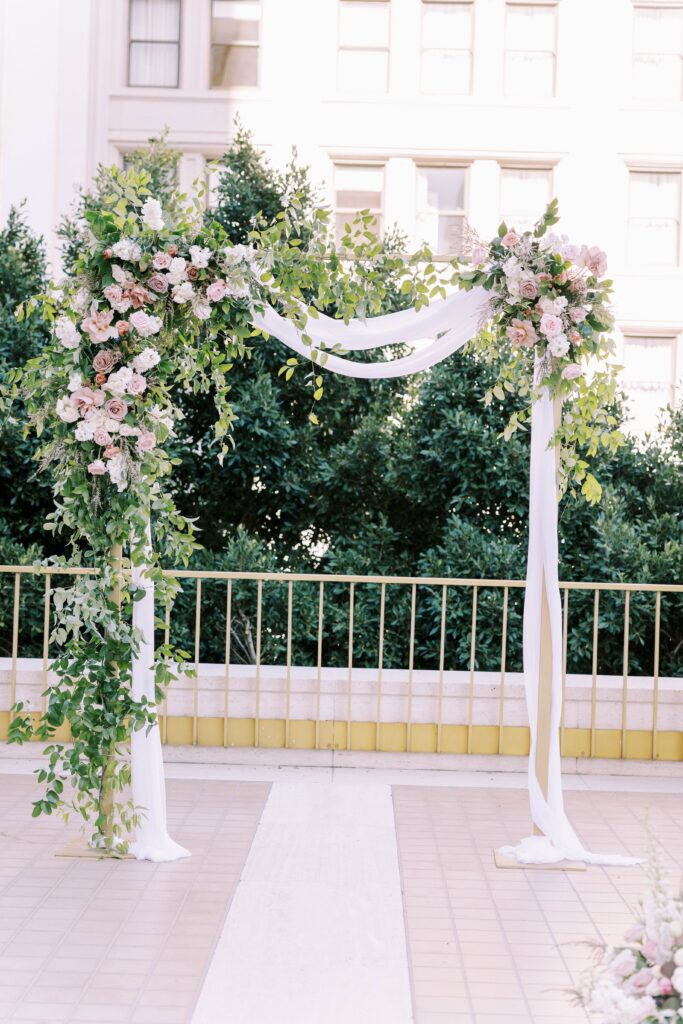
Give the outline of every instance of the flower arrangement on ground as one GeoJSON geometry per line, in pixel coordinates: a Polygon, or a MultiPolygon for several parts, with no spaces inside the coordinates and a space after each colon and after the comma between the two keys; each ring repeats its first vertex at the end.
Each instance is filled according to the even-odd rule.
{"type": "Polygon", "coordinates": [[[639,907],[638,920],[624,935],[623,945],[602,949],[599,963],[584,976],[576,994],[579,1001],[594,1019],[602,1024],[683,1024],[683,895],[673,896],[662,866],[660,850],[655,842],[651,840],[647,871],[647,888],[639,907]]]}

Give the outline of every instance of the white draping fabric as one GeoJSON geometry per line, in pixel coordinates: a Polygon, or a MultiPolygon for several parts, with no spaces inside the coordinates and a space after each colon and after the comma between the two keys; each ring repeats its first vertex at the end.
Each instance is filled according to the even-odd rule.
{"type": "MultiPolygon", "coordinates": [[[[148,729],[134,731],[131,737],[131,762],[133,801],[143,818],[136,831],[136,840],[131,846],[131,852],[137,859],[158,862],[171,861],[190,856],[190,852],[171,839],[167,831],[164,769],[159,726],[157,722],[148,729]]],[[[145,575],[144,567],[133,566],[131,570],[132,583],[144,591],[143,597],[133,604],[133,626],[140,631],[141,637],[139,652],[132,665],[132,695],[137,701],[145,697],[150,703],[155,704],[154,662],[154,625],[155,621],[154,600],[154,583],[145,575]]],[[[146,528],[146,546],[151,555],[151,528],[148,520],[146,528]]]]}
{"type": "MultiPolygon", "coordinates": [[[[524,618],[524,673],[531,739],[529,766],[529,791],[532,821],[545,834],[524,839],[517,846],[505,848],[521,863],[554,863],[568,858],[593,863],[625,865],[638,862],[633,858],[591,853],[582,846],[565,814],[562,795],[559,731],[562,699],[561,670],[562,629],[558,575],[557,506],[553,405],[546,389],[533,407],[531,437],[529,542],[524,618]],[[552,643],[552,674],[551,739],[547,800],[536,777],[535,762],[542,605],[545,588],[549,608],[552,643]]],[[[338,345],[349,351],[365,351],[396,343],[409,343],[436,336],[436,340],[418,347],[410,355],[390,361],[368,363],[356,362],[328,352],[323,369],[345,376],[369,379],[397,377],[421,371],[445,359],[475,335],[487,318],[491,295],[481,287],[467,292],[459,291],[418,311],[413,309],[348,323],[322,315],[308,318],[305,330],[313,346],[302,341],[300,328],[269,305],[252,314],[252,325],[271,335],[302,356],[310,357],[312,348],[322,354],[324,346],[338,345]]],[[[133,736],[133,775],[135,803],[148,808],[133,851],[140,859],[173,860],[188,853],[172,841],[166,832],[162,757],[158,726],[133,736]]],[[[145,638],[133,670],[133,690],[154,700],[153,661],[154,587],[141,572],[135,577],[145,585],[145,598],[135,604],[134,621],[145,638]]]]}

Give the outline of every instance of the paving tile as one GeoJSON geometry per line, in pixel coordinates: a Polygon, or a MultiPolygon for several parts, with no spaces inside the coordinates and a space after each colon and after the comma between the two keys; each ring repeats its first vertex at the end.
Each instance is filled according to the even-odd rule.
{"type": "MultiPolygon", "coordinates": [[[[528,833],[527,793],[511,790],[395,786],[393,796],[416,1024],[445,1024],[461,1020],[473,1024],[498,1024],[503,1019],[518,1024],[587,1024],[585,1013],[571,1004],[567,993],[589,962],[584,940],[617,941],[632,919],[632,911],[644,885],[641,871],[593,867],[584,874],[496,869],[491,851],[528,833]],[[465,1010],[449,1006],[449,999],[466,999],[465,1010]]],[[[673,881],[680,877],[683,828],[675,811],[676,795],[591,791],[565,793],[568,811],[586,844],[595,849],[643,854],[645,834],[642,826],[648,806],[667,825],[668,855],[673,881]]]]}

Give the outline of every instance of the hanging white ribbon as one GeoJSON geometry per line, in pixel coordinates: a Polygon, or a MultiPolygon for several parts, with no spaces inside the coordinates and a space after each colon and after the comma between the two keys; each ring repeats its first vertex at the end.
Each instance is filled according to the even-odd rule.
{"type": "MultiPolygon", "coordinates": [[[[582,846],[565,814],[562,795],[559,729],[562,704],[561,663],[562,628],[558,572],[557,506],[553,403],[546,389],[533,406],[531,436],[529,546],[524,615],[524,676],[530,729],[529,790],[532,821],[544,834],[523,839],[519,845],[505,849],[523,863],[554,863],[568,858],[593,863],[624,865],[639,863],[635,858],[591,853],[582,846]],[[544,587],[548,604],[552,647],[550,749],[546,798],[536,775],[535,760],[537,732],[542,610],[544,587]]],[[[318,366],[342,376],[369,379],[385,379],[416,373],[444,360],[474,336],[487,318],[491,295],[481,287],[467,292],[458,291],[417,311],[413,309],[347,323],[322,315],[307,318],[305,330],[313,345],[304,343],[301,328],[267,304],[262,312],[252,314],[252,324],[307,358],[316,350],[318,366]],[[411,343],[436,334],[437,339],[416,349],[410,355],[391,361],[364,363],[352,361],[328,352],[321,361],[325,347],[339,345],[349,351],[366,351],[398,343],[411,343]]],[[[166,831],[163,771],[158,725],[151,730],[134,734],[132,753],[135,802],[147,807],[147,816],[137,834],[136,857],[169,861],[188,854],[170,839],[166,831]]],[[[154,586],[149,580],[145,582],[145,598],[135,604],[134,623],[143,631],[144,641],[133,671],[134,693],[154,698],[153,671],[154,586]]]]}
{"type": "MultiPolygon", "coordinates": [[[[158,862],[171,861],[190,856],[190,852],[172,840],[168,834],[166,822],[166,804],[164,768],[158,720],[150,727],[132,732],[131,740],[131,765],[133,800],[136,809],[141,815],[141,821],[136,830],[136,840],[131,846],[131,852],[138,859],[158,862]]],[[[154,658],[155,590],[154,583],[145,575],[144,566],[131,566],[131,582],[135,587],[143,590],[143,596],[133,604],[133,627],[139,631],[141,638],[138,654],[132,661],[132,696],[137,702],[145,698],[149,704],[156,708],[154,672],[154,658]]],[[[151,559],[152,544],[150,523],[147,519],[145,534],[146,540],[145,548],[151,559]]]]}

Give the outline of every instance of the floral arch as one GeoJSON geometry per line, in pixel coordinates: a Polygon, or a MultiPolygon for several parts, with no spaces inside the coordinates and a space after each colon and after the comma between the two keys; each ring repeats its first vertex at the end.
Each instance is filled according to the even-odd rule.
{"type": "Polygon", "coordinates": [[[68,564],[95,567],[97,574],[78,576],[73,587],[55,592],[57,654],[45,713],[35,728],[24,705],[14,707],[9,739],[20,743],[34,735],[47,742],[48,766],[39,773],[45,790],[33,813],[77,813],[89,826],[91,843],[108,852],[131,849],[140,858],[166,860],[187,854],[166,833],[163,769],[155,703],[187,655],[166,644],[154,650],[154,601],[172,602],[178,582],[161,574],[161,563],[186,563],[197,546],[191,522],[178,513],[167,488],[175,462],[164,450],[177,416],[176,396],[181,389],[213,392],[222,457],[228,453],[234,415],[229,400],[231,366],[272,335],[295,351],[279,371],[287,378],[303,371],[311,390],[311,423],[315,427],[326,371],[361,377],[396,376],[422,371],[467,344],[483,361],[499,366],[498,380],[485,401],[503,403],[509,394],[523,397],[525,409],[512,414],[505,435],[531,427],[530,540],[525,615],[524,661],[532,740],[529,780],[533,821],[546,838],[514,848],[518,860],[601,859],[583,849],[563,813],[558,742],[551,744],[548,778],[539,782],[534,765],[535,715],[543,658],[549,657],[553,697],[551,715],[555,735],[561,708],[556,457],[559,453],[559,491],[578,490],[591,503],[600,499],[600,486],[590,472],[589,459],[600,446],[615,450],[623,440],[609,408],[616,390],[607,332],[611,326],[604,256],[597,248],[577,247],[547,231],[557,220],[557,203],[552,203],[533,231],[518,234],[503,225],[489,245],[476,245],[469,256],[438,266],[426,248],[410,258],[390,256],[407,309],[377,316],[385,294],[375,239],[341,253],[330,238],[327,209],[305,217],[296,201],[272,224],[255,226],[248,246],[230,246],[219,224],[204,224],[198,199],[174,222],[149,193],[146,174],[113,172],[113,186],[101,209],[86,213],[80,259],[61,285],[31,301],[19,316],[37,311],[54,325],[52,344],[14,376],[12,387],[26,402],[31,426],[45,438],[38,456],[53,478],[56,507],[46,528],[67,534],[72,554],[68,564]],[[344,353],[433,338],[400,359],[369,363],[344,359],[344,353]],[[73,743],[56,742],[55,731],[68,722],[73,743]],[[543,615],[549,620],[547,652],[541,642],[543,615]],[[132,779],[133,801],[121,799],[132,779]],[[333,307],[337,318],[320,313],[333,307]]]}

